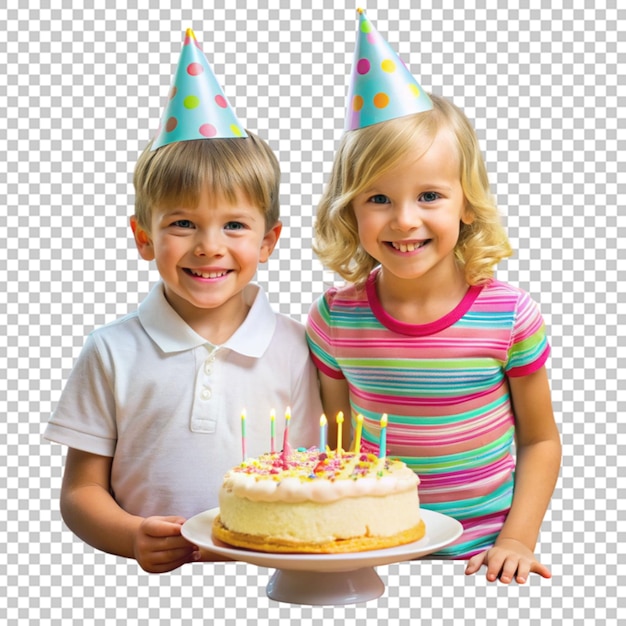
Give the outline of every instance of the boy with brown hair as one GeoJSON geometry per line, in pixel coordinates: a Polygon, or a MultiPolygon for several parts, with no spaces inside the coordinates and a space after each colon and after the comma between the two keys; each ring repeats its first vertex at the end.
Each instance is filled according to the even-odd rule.
{"type": "Polygon", "coordinates": [[[44,436],[69,447],[61,495],[61,511],[66,524],[83,540],[100,550],[136,559],[145,571],[165,573],[190,561],[212,558],[184,540],[179,529],[187,518],[217,505],[217,495],[224,473],[242,459],[240,411],[247,408],[246,452],[252,457],[267,451],[270,445],[270,412],[291,407],[290,443],[295,446],[314,444],[321,407],[315,370],[309,358],[302,324],[272,311],[261,286],[251,283],[259,263],[267,262],[280,236],[278,161],[266,143],[240,126],[192,32],[188,29],[171,95],[159,133],[138,160],[135,172],[136,206],[131,223],[138,251],[144,260],[155,262],[161,279],[136,311],[93,332],[87,340],[44,436]]]}

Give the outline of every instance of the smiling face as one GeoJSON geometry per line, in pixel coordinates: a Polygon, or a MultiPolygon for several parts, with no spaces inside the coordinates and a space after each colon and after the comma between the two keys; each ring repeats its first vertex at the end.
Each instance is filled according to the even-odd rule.
{"type": "Polygon", "coordinates": [[[153,209],[149,233],[139,227],[135,219],[132,224],[136,242],[141,255],[145,260],[154,260],[164,283],[166,298],[179,315],[198,332],[206,336],[206,328],[232,326],[230,334],[241,324],[247,313],[242,290],[254,277],[258,264],[267,261],[280,235],[281,225],[278,221],[267,233],[264,213],[243,194],[237,193],[234,203],[219,195],[213,196],[203,189],[196,207],[180,206],[153,209]]]}
{"type": "Polygon", "coordinates": [[[384,277],[408,281],[420,280],[425,285],[442,285],[458,275],[454,251],[458,240],[461,222],[470,222],[460,179],[460,167],[457,148],[452,133],[442,130],[436,136],[432,144],[425,153],[417,150],[409,151],[404,159],[377,179],[353,200],[352,207],[356,218],[361,246],[382,265],[384,277]]]}

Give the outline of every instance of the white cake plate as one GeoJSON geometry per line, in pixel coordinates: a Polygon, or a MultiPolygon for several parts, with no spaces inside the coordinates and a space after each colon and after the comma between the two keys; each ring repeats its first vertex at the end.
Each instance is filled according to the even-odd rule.
{"type": "Polygon", "coordinates": [[[212,522],[220,510],[216,508],[197,515],[186,521],[182,528],[182,534],[190,542],[209,551],[231,559],[276,569],[270,579],[266,589],[268,597],[277,601],[300,604],[321,605],[339,605],[364,602],[380,597],[384,592],[384,583],[375,571],[374,567],[418,558],[431,553],[449,544],[462,534],[462,525],[452,518],[432,511],[422,509],[421,514],[426,526],[426,534],[421,540],[392,548],[353,553],[333,554],[285,554],[260,552],[232,547],[212,537],[212,522]]]}

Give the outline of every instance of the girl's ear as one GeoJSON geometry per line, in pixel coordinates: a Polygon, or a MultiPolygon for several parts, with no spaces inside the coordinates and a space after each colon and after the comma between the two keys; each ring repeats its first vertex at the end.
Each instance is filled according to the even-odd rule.
{"type": "Polygon", "coordinates": [[[461,222],[466,225],[471,225],[475,220],[475,215],[473,210],[471,206],[470,207],[466,200],[464,207],[461,217],[461,222]]]}
{"type": "Polygon", "coordinates": [[[153,245],[148,233],[139,225],[135,216],[130,217],[130,224],[134,237],[137,248],[141,256],[144,260],[151,261],[154,259],[154,252],[153,245]]]}

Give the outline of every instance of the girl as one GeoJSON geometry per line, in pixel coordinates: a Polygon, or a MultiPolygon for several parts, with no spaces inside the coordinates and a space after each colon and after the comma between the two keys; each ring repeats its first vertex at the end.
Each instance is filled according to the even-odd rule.
{"type": "Polygon", "coordinates": [[[488,580],[524,583],[531,571],[550,578],[550,571],[533,556],[538,533],[558,476],[561,448],[553,414],[545,363],[549,353],[542,316],[524,291],[493,279],[493,266],[512,253],[490,192],[486,171],[474,131],[463,112],[443,98],[432,96],[432,109],[345,132],[317,216],[315,249],[321,261],[352,284],[331,289],[312,306],[307,328],[310,348],[319,371],[324,409],[329,414],[364,415],[362,449],[376,453],[381,413],[388,413],[388,455],[403,459],[420,477],[421,506],[455,517],[465,528],[460,539],[437,554],[453,558],[470,558],[465,573],[474,573],[486,564],[488,580]]]}

